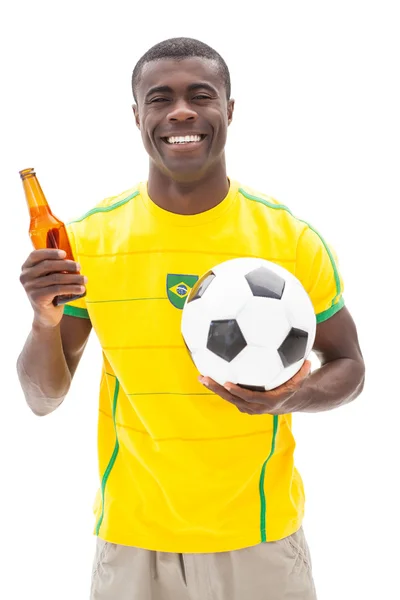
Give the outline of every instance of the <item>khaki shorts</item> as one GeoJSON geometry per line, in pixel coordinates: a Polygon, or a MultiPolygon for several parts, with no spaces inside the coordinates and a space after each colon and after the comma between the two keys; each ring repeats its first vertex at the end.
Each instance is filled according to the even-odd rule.
{"type": "Polygon", "coordinates": [[[92,578],[91,600],[317,600],[313,581],[310,554],[302,527],[298,532],[277,542],[264,543],[251,547],[230,552],[185,554],[152,551],[110,543],[98,538],[92,578]]]}

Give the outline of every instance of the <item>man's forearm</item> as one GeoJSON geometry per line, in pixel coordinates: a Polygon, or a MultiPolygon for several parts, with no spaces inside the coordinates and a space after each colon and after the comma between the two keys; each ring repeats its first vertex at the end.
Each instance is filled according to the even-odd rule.
{"type": "Polygon", "coordinates": [[[300,390],[286,401],[283,412],[287,413],[292,412],[312,412],[327,411],[348,403],[355,399],[361,392],[363,388],[365,371],[363,363],[352,359],[342,358],[326,363],[308,376],[300,390]]]}
{"type": "Polygon", "coordinates": [[[32,411],[36,414],[42,416],[51,412],[59,406],[68,392],[71,382],[71,375],[66,362],[63,350],[60,329],[59,325],[53,328],[45,328],[34,323],[17,363],[17,369],[20,382],[28,404],[32,411]]]}

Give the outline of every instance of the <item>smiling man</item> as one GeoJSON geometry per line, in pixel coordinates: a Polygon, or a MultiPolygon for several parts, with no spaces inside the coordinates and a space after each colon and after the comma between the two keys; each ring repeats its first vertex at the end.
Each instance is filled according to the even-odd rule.
{"type": "Polygon", "coordinates": [[[92,579],[91,600],[312,600],[316,598],[309,551],[303,532],[304,492],[301,478],[294,466],[294,441],[291,429],[291,413],[325,411],[344,405],[360,395],[364,380],[364,365],[353,320],[344,304],[342,283],[333,251],[313,227],[293,216],[285,205],[228,177],[224,158],[227,132],[233,116],[229,70],[220,55],[204,43],[183,37],[158,43],[139,60],[133,72],[134,116],[150,160],[148,180],[119,195],[106,199],[67,227],[76,262],[69,261],[57,250],[34,250],[22,267],[21,281],[34,309],[33,327],[18,361],[18,374],[29,406],[38,416],[55,411],[66,396],[92,327],[103,349],[103,372],[100,386],[98,440],[100,487],[95,504],[97,547],[92,579]],[[196,372],[180,333],[180,317],[185,298],[199,277],[215,264],[239,256],[261,257],[279,263],[297,276],[311,297],[318,324],[314,348],[321,365],[311,374],[308,361],[293,379],[271,392],[247,391],[228,382],[222,386],[196,372]],[[56,295],[80,293],[86,286],[86,296],[62,308],[51,303],[56,295]]]}

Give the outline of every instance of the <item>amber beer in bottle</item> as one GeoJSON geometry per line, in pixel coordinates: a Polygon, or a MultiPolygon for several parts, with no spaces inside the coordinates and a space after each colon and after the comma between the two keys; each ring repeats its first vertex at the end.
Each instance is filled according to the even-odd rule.
{"type": "MultiPolygon", "coordinates": [[[[21,177],[27,202],[30,215],[30,219],[29,234],[35,249],[52,248],[65,250],[66,254],[66,259],[74,260],[66,230],[64,223],[54,216],[45,197],[35,173],[34,169],[30,168],[19,172],[21,177]]],[[[64,295],[55,297],[52,303],[56,306],[84,297],[85,293],[80,295],[64,295]]]]}

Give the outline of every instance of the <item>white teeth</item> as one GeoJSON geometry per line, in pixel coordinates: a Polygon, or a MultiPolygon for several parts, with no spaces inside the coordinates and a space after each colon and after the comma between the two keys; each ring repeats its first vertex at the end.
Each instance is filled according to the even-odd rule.
{"type": "Polygon", "coordinates": [[[200,142],[201,140],[201,136],[199,135],[192,135],[190,136],[176,136],[168,137],[167,140],[168,143],[172,144],[196,142],[200,142]]]}

